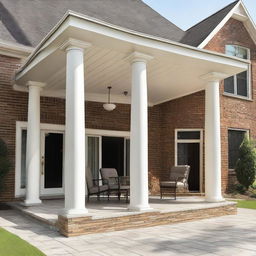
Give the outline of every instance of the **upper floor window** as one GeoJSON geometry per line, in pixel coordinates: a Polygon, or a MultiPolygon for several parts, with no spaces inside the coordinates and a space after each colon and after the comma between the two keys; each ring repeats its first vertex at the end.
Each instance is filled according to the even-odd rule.
{"type": "MultiPolygon", "coordinates": [[[[230,77],[224,80],[224,92],[228,94],[231,94],[236,96],[249,98],[250,96],[250,66],[249,69],[232,77],[230,77]]],[[[250,59],[250,50],[247,48],[235,45],[226,45],[226,53],[227,55],[236,57],[244,59],[250,59]]]]}

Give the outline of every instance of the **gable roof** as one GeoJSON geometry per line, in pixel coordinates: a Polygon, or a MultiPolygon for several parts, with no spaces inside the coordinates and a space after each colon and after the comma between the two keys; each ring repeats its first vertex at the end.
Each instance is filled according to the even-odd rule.
{"type": "Polygon", "coordinates": [[[236,0],[227,6],[208,17],[190,28],[185,32],[185,36],[182,38],[180,42],[186,44],[197,47],[207,38],[210,34],[221,22],[230,12],[234,7],[238,4],[239,0],[236,0]]]}
{"type": "Polygon", "coordinates": [[[175,41],[179,41],[184,35],[184,31],[166,19],[140,0],[54,0],[17,0],[13,1],[7,0],[1,0],[0,5],[0,15],[1,19],[0,28],[0,39],[7,40],[29,46],[36,46],[62,17],[69,10],[73,11],[116,25],[139,32],[175,41]]]}

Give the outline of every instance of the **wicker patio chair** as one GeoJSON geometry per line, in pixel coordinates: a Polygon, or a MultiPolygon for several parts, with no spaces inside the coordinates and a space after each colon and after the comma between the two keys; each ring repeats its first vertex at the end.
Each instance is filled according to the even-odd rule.
{"type": "Polygon", "coordinates": [[[116,192],[118,196],[119,201],[120,200],[121,194],[124,193],[125,193],[126,197],[126,201],[128,202],[128,199],[130,190],[130,186],[129,177],[127,176],[118,176],[118,173],[116,169],[114,168],[101,168],[100,170],[101,176],[103,180],[103,184],[108,184],[109,188],[109,193],[114,192],[116,192]]]}
{"type": "Polygon", "coordinates": [[[88,194],[87,198],[89,202],[89,200],[91,195],[97,195],[97,199],[100,200],[100,194],[105,193],[107,193],[109,198],[109,187],[106,181],[105,184],[100,184],[103,183],[102,180],[103,179],[93,179],[91,170],[92,169],[88,168],[86,170],[86,178],[88,194]]]}
{"type": "Polygon", "coordinates": [[[169,178],[170,176],[170,179],[166,181],[160,181],[160,189],[161,199],[162,199],[164,194],[174,194],[174,198],[176,201],[177,188],[184,188],[187,192],[188,190],[188,179],[190,170],[190,166],[186,165],[180,165],[178,166],[173,166],[170,171],[169,178]]]}

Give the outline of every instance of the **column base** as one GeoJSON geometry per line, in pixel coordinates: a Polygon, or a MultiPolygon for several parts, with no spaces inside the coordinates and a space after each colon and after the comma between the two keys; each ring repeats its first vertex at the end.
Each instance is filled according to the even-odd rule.
{"type": "Polygon", "coordinates": [[[129,205],[128,210],[129,208],[129,211],[143,212],[152,211],[155,210],[148,205],[144,206],[146,205],[139,205],[135,206],[129,205]]]}
{"type": "Polygon", "coordinates": [[[39,205],[43,202],[39,199],[35,200],[26,200],[21,204],[28,207],[31,206],[39,205]]]}
{"type": "Polygon", "coordinates": [[[85,207],[84,209],[64,209],[59,212],[59,215],[69,218],[80,217],[86,216],[88,215],[88,211],[85,207]]]}
{"type": "Polygon", "coordinates": [[[222,197],[206,197],[205,200],[206,202],[213,203],[222,202],[227,201],[222,197]]]}

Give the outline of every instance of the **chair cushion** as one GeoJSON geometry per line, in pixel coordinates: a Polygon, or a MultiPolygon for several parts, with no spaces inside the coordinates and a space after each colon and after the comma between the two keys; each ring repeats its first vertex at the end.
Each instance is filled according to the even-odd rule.
{"type": "Polygon", "coordinates": [[[188,180],[189,173],[190,167],[191,166],[185,165],[180,165],[178,166],[174,166],[171,168],[170,175],[170,180],[175,180],[180,179],[178,180],[184,183],[188,180]]]}
{"type": "MultiPolygon", "coordinates": [[[[92,194],[93,193],[98,193],[98,187],[96,186],[89,188],[89,192],[92,194]]],[[[106,185],[101,185],[103,186],[99,186],[100,193],[101,192],[103,192],[108,190],[108,186],[106,185]]]]}
{"type": "MultiPolygon", "coordinates": [[[[175,181],[162,181],[161,183],[160,181],[160,186],[163,187],[171,187],[169,188],[173,187],[174,189],[175,185],[175,181]]],[[[177,187],[184,187],[184,183],[182,182],[177,182],[177,187]]]]}
{"type": "Polygon", "coordinates": [[[114,168],[101,168],[100,170],[102,179],[109,180],[109,178],[114,177],[118,177],[118,174],[116,169],[114,168]]]}

